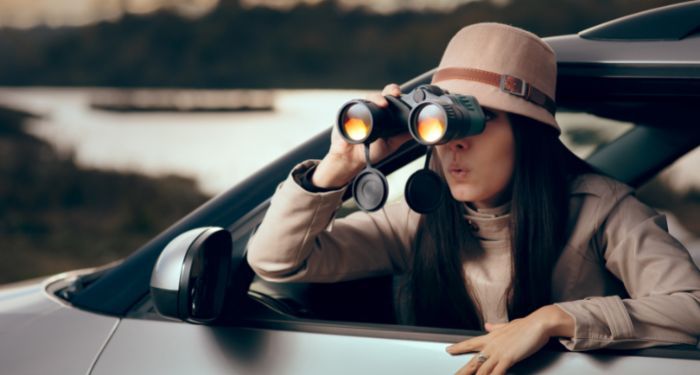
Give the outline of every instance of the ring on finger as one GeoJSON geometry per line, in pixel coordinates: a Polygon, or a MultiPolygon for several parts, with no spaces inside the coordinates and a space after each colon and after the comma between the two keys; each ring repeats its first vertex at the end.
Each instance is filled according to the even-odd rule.
{"type": "Polygon", "coordinates": [[[477,362],[480,364],[481,364],[488,360],[489,356],[483,353],[484,352],[479,352],[476,358],[477,362]]]}

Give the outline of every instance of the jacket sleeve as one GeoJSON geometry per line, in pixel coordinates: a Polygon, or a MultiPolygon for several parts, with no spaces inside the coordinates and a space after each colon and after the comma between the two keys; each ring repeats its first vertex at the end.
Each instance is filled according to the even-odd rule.
{"type": "Polygon", "coordinates": [[[417,220],[410,220],[414,215],[404,202],[392,203],[373,213],[355,212],[344,218],[334,220],[336,211],[341,204],[345,188],[330,191],[313,193],[303,189],[294,178],[314,164],[313,160],[298,164],[274,195],[265,217],[248,244],[247,259],[254,271],[265,280],[280,282],[291,281],[330,282],[404,272],[407,262],[407,257],[414,232],[411,228],[411,221],[417,225],[417,220]]]}
{"type": "Polygon", "coordinates": [[[665,217],[637,200],[633,195],[624,195],[616,204],[602,222],[592,242],[598,246],[607,270],[624,283],[630,298],[616,296],[594,297],[556,304],[575,319],[575,335],[570,339],[561,339],[562,344],[570,350],[586,350],[606,347],[617,348],[639,348],[659,345],[682,344],[697,345],[697,338],[700,334],[700,272],[685,248],[668,233],[665,217]]]}

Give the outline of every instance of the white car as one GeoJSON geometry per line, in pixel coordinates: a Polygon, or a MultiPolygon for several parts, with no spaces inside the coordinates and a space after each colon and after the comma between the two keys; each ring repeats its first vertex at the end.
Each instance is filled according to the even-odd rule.
{"type": "MultiPolygon", "coordinates": [[[[322,157],[329,147],[330,128],[177,222],[120,263],[100,269],[69,272],[42,280],[7,286],[0,290],[0,374],[9,374],[346,374],[391,373],[414,374],[452,374],[468,361],[469,355],[453,357],[445,353],[445,346],[483,332],[397,325],[391,312],[392,278],[386,277],[333,284],[273,284],[257,279],[245,260],[246,241],[264,216],[274,190],[298,161],[322,157]]],[[[700,2],[694,1],[632,15],[571,35],[547,38],[559,57],[558,118],[565,130],[590,125],[605,135],[586,160],[615,178],[636,187],[700,144],[700,2]]],[[[681,374],[700,373],[700,349],[692,346],[663,347],[631,351],[611,350],[568,352],[555,342],[513,368],[510,372],[547,374],[648,373],[681,374]]],[[[376,166],[392,180],[420,167],[415,161],[425,153],[419,144],[411,144],[376,166]]],[[[404,92],[429,81],[432,72],[427,72],[403,85],[404,92]]],[[[346,210],[353,210],[352,202],[346,203],[346,210]]]]}

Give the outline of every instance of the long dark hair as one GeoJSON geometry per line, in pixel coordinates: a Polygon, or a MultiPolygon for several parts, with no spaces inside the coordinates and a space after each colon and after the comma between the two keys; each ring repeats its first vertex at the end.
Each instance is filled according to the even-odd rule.
{"type": "MultiPolygon", "coordinates": [[[[507,296],[509,318],[513,319],[527,315],[539,307],[551,303],[551,280],[553,268],[566,242],[570,183],[577,175],[594,171],[591,167],[572,153],[562,144],[553,128],[524,116],[509,114],[515,145],[515,164],[512,185],[510,227],[513,270],[512,281],[507,296]]],[[[455,200],[446,192],[447,197],[436,211],[421,217],[414,247],[412,263],[400,295],[400,300],[407,311],[402,312],[409,322],[419,325],[471,329],[481,329],[480,309],[470,296],[470,287],[464,278],[462,251],[476,244],[464,218],[463,203],[455,200]]],[[[439,162],[435,156],[431,162],[431,169],[443,176],[439,162]]]]}

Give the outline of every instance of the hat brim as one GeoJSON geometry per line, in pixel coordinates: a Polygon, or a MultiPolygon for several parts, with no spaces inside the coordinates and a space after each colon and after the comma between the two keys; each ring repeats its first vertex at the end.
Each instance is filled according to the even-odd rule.
{"type": "Polygon", "coordinates": [[[434,84],[452,93],[457,94],[474,96],[481,106],[518,114],[528,117],[554,127],[558,133],[562,133],[554,116],[545,109],[520,97],[501,91],[500,88],[482,83],[457,79],[439,81],[434,84]]]}

